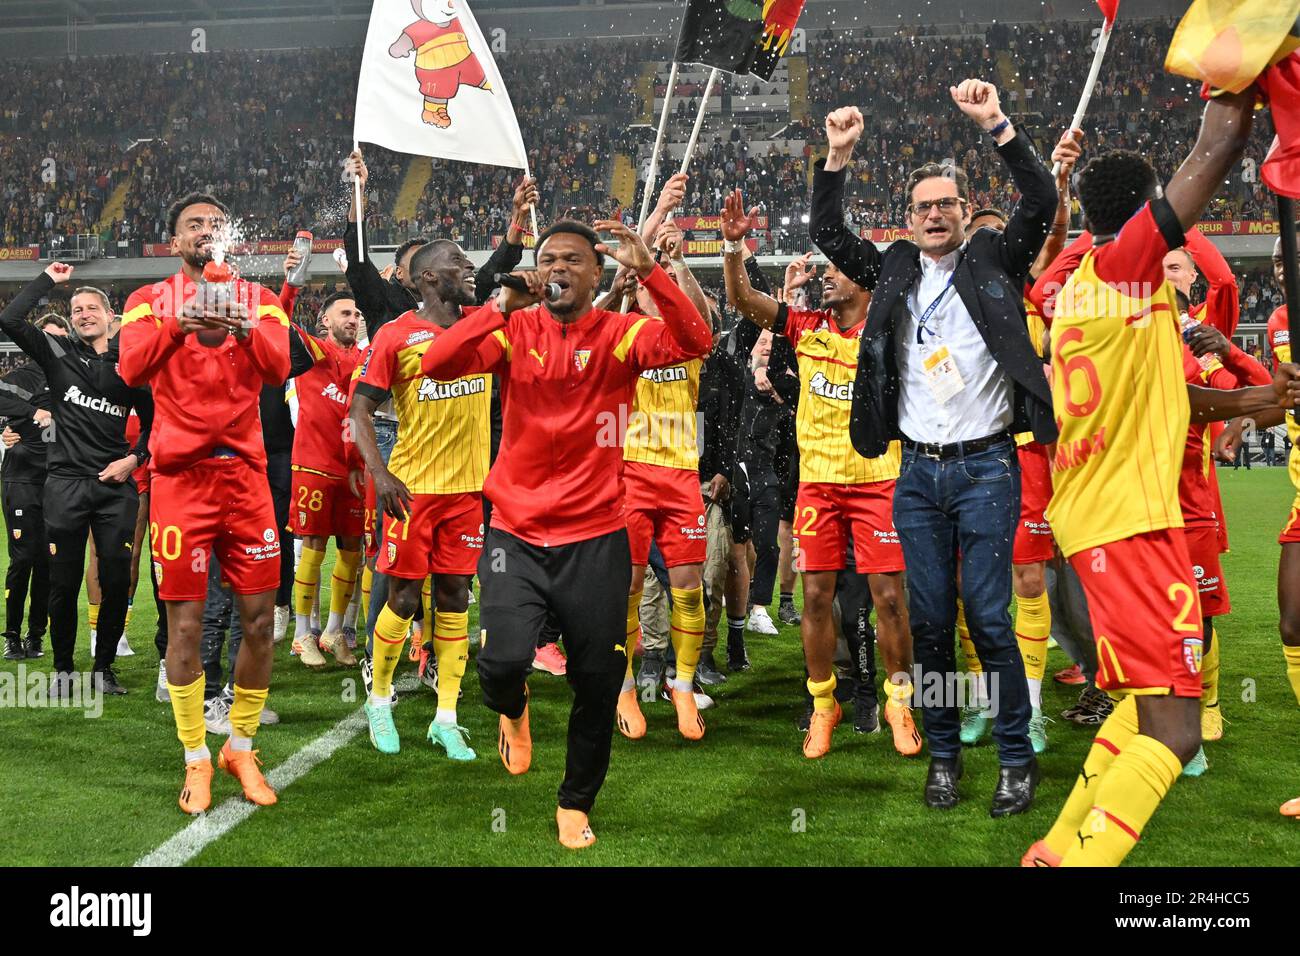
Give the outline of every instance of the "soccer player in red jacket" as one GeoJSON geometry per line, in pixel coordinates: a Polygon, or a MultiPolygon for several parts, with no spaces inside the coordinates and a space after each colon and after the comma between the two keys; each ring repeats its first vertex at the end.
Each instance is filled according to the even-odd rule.
{"type": "Polygon", "coordinates": [[[174,203],[168,213],[172,253],[183,260],[179,274],[139,289],[128,298],[122,323],[120,374],[131,385],[151,384],[157,413],[152,437],[151,542],[160,598],[165,602],[168,622],[167,683],[179,736],[185,750],[186,778],[178,803],[186,813],[201,813],[210,806],[213,768],[206,744],[203,701],[204,677],[199,655],[202,614],[207,590],[207,555],[214,552],[235,595],[245,634],[235,665],[231,736],[221,750],[219,765],[240,781],[246,798],[263,806],[276,803],[276,795],[263,778],[252,742],[267,695],[273,655],[272,628],[275,592],[279,582],[280,552],[258,411],[261,384],[283,384],[289,374],[288,321],[274,293],[254,283],[233,279],[228,306],[214,310],[197,299],[204,268],[213,258],[214,242],[228,234],[229,210],[210,194],[190,193],[174,203]]]}
{"type": "Polygon", "coordinates": [[[357,662],[343,635],[343,621],[355,587],[364,525],[363,466],[353,442],[345,442],[345,423],[352,377],[363,355],[356,341],[362,317],[351,294],[339,292],[328,297],[321,307],[320,322],[325,335],[319,338],[294,325],[289,332],[291,375],[295,380],[299,409],[291,462],[292,482],[289,530],[303,539],[302,555],[295,575],[294,598],[299,659],[305,665],[315,669],[326,665],[321,649],[328,650],[341,665],[355,666],[357,662]],[[336,537],[337,555],[331,582],[329,616],[318,646],[311,633],[310,618],[330,535],[336,537]]]}
{"type": "Polygon", "coordinates": [[[537,271],[523,274],[529,293],[504,288],[497,300],[460,320],[436,338],[421,359],[424,374],[446,382],[473,370],[500,375],[504,429],[499,452],[483,488],[494,507],[480,562],[482,646],[476,662],[486,705],[500,714],[498,752],[510,773],[525,773],[532,759],[526,678],[547,613],[554,615],[564,636],[574,700],[569,722],[567,769],[558,794],[557,823],[561,845],[578,850],[595,842],[587,819],[607,771],[617,701],[630,648],[624,634],[631,565],[624,496],[621,423],[626,423],[640,372],[708,355],[712,342],[709,324],[653,258],[643,240],[617,221],[597,221],[594,227],[617,238],[617,248],[601,242],[592,227],[562,219],[538,237],[537,271]],[[595,309],[592,303],[607,253],[636,274],[661,311],[662,319],[595,309]],[[559,297],[538,307],[548,282],[559,286],[559,297]]]}

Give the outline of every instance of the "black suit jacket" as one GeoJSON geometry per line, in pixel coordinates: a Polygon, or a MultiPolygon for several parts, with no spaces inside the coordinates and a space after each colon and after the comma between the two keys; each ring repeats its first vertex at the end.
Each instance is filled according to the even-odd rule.
{"type": "MultiPolygon", "coordinates": [[[[1013,382],[1013,432],[1032,431],[1039,442],[1048,443],[1057,438],[1049,384],[1029,338],[1023,304],[1023,291],[1028,272],[1048,233],[1057,202],[1054,179],[1022,132],[997,149],[1022,196],[1002,233],[985,227],[969,236],[952,283],[993,357],[1013,382]]],[[[813,242],[842,271],[873,294],[862,339],[849,435],[857,451],[867,458],[884,455],[891,440],[902,438],[898,423],[899,382],[893,333],[900,317],[906,315],[907,297],[920,275],[919,248],[909,240],[897,240],[882,253],[872,243],[849,232],[842,217],[845,171],[827,173],[821,160],[815,167],[810,233],[813,242]]]]}

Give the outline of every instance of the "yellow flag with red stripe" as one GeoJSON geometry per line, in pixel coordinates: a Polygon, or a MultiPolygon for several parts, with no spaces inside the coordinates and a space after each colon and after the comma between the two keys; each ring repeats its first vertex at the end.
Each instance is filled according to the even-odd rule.
{"type": "Polygon", "coordinates": [[[1212,87],[1239,93],[1249,87],[1265,69],[1283,59],[1300,46],[1300,38],[1292,34],[1300,8],[1300,0],[1194,0],[1176,29],[1165,63],[1167,72],[1207,82],[1212,87]]]}

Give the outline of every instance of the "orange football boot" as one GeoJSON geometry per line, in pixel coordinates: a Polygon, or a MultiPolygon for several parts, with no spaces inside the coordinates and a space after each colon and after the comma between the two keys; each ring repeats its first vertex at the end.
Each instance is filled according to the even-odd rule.
{"type": "Polygon", "coordinates": [[[842,718],[842,708],[837,700],[830,711],[824,711],[815,708],[802,747],[803,754],[806,758],[813,759],[822,757],[830,750],[832,733],[842,718]]]}
{"type": "Polygon", "coordinates": [[[259,767],[262,763],[257,750],[243,751],[233,751],[229,738],[220,750],[218,766],[240,782],[245,798],[255,804],[262,806],[274,805],[278,799],[274,791],[266,781],[259,767]]]}
{"type": "Polygon", "coordinates": [[[705,733],[705,724],[699,712],[693,690],[684,692],[674,689],[670,692],[677,716],[678,729],[682,736],[689,740],[701,740],[705,733]]]}
{"type": "Polygon", "coordinates": [[[1050,849],[1044,840],[1040,839],[1033,844],[1022,857],[1020,867],[1059,867],[1062,857],[1050,849]]]}
{"type": "Polygon", "coordinates": [[[210,759],[204,758],[186,764],[185,782],[178,801],[180,807],[185,813],[194,815],[206,812],[210,808],[211,798],[211,782],[214,771],[210,759]]]}
{"type": "Polygon", "coordinates": [[[647,728],[646,722],[639,706],[636,687],[620,693],[617,704],[617,725],[619,730],[625,737],[635,740],[645,736],[647,728]]]}
{"type": "Polygon", "coordinates": [[[581,811],[562,808],[557,808],[556,818],[559,837],[559,841],[565,848],[577,850],[589,847],[597,841],[589,825],[588,815],[581,811]]]}
{"type": "Polygon", "coordinates": [[[922,739],[915,725],[910,707],[887,699],[884,709],[884,716],[892,731],[894,746],[901,755],[913,756],[921,752],[922,746],[922,739]]]}
{"type": "Polygon", "coordinates": [[[507,770],[513,775],[523,774],[529,769],[531,762],[532,744],[529,723],[529,706],[527,702],[520,718],[516,722],[503,715],[499,715],[499,732],[498,751],[507,770]]]}

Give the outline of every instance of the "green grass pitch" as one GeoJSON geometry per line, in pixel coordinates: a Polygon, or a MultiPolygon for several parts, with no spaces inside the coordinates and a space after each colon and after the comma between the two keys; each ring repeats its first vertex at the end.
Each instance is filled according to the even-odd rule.
{"type": "MultiPolygon", "coordinates": [[[[670,703],[646,705],[650,733],[636,743],[615,735],[610,773],[592,819],[599,843],[581,854],[562,850],[554,837],[555,791],[562,772],[569,693],[565,680],[541,674],[531,677],[534,757],[530,773],[511,779],[495,754],[496,718],[482,706],[471,661],[460,712],[480,759],[455,766],[423,739],[436,699],[426,687],[405,696],[394,711],[403,746],[400,755],[381,758],[362,733],[281,793],[279,806],[258,810],[197,855],[195,865],[250,865],[1010,865],[1051,823],[1073,781],[1091,734],[1060,720],[1052,726],[1036,805],[1024,816],[995,821],[987,815],[998,766],[991,744],[967,751],[962,805],[949,813],[927,810],[920,800],[927,760],[897,756],[887,735],[864,737],[842,724],[828,758],[803,760],[795,720],[800,707],[801,662],[797,629],[783,627],[778,637],[749,637],[753,671],[734,676],[717,691],[704,742],[691,744],[678,737],[670,703]]],[[[1285,679],[1276,623],[1276,537],[1294,494],[1283,468],[1220,472],[1233,549],[1224,559],[1234,610],[1223,626],[1222,702],[1228,723],[1224,740],[1207,746],[1211,768],[1206,777],[1178,782],[1130,857],[1130,865],[1293,865],[1300,856],[1300,825],[1279,816],[1279,804],[1300,793],[1300,713],[1285,679]]],[[[108,700],[100,720],[59,709],[0,709],[0,806],[5,810],[0,865],[129,865],[192,823],[175,805],[183,770],[169,705],[155,703],[154,609],[145,577],[129,633],[137,655],[118,664],[128,697],[108,700]]],[[[284,721],[256,738],[269,771],[360,707],[360,672],[335,666],[312,674],[288,656],[288,642],[278,649],[270,702],[284,721]]],[[[1044,711],[1057,716],[1077,694],[1047,680],[1044,711]]],[[[214,779],[214,808],[238,793],[235,782],[219,772],[214,779]]],[[[90,666],[83,616],[77,664],[90,666]]],[[[1060,651],[1052,651],[1048,674],[1067,664],[1060,651]]]]}

